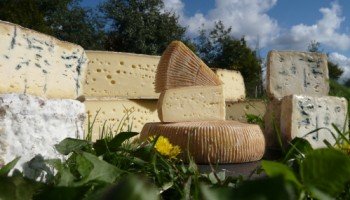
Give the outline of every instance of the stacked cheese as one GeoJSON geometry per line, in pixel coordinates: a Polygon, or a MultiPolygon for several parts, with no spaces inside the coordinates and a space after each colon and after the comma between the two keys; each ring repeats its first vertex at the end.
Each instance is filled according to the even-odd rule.
{"type": "Polygon", "coordinates": [[[318,53],[282,51],[271,51],[268,56],[267,69],[267,90],[270,100],[265,117],[265,132],[267,144],[270,148],[277,148],[277,142],[276,131],[282,133],[281,137],[286,144],[295,137],[303,137],[309,141],[313,147],[317,148],[326,146],[323,141],[326,140],[333,145],[335,141],[330,132],[331,131],[337,136],[339,136],[331,124],[335,124],[340,130],[347,129],[346,121],[347,109],[347,101],[343,98],[327,96],[329,91],[327,59],[326,55],[318,53]],[[315,129],[320,130],[311,134],[307,134],[315,129]]]}
{"type": "MultiPolygon", "coordinates": [[[[83,125],[85,117],[84,106],[85,105],[73,99],[79,98],[82,94],[87,65],[87,59],[83,48],[77,45],[60,41],[50,36],[46,35],[6,22],[0,21],[0,126],[0,165],[9,162],[18,156],[22,157],[15,167],[22,170],[23,164],[34,156],[39,154],[45,158],[57,158],[58,154],[54,149],[54,145],[67,137],[79,138],[83,138],[83,125]]],[[[25,173],[31,170],[25,169],[25,173]]]]}
{"type": "Polygon", "coordinates": [[[239,123],[234,121],[225,121],[225,102],[224,91],[222,82],[215,73],[211,70],[192,52],[183,44],[183,43],[175,41],[170,44],[162,56],[157,69],[155,85],[156,91],[161,93],[158,102],[157,112],[162,123],[147,123],[144,127],[141,133],[141,138],[146,139],[153,135],[162,135],[169,138],[171,142],[181,147],[184,152],[188,151],[198,163],[233,163],[254,161],[260,159],[263,155],[265,147],[264,137],[259,126],[255,125],[239,123]]]}
{"type": "Polygon", "coordinates": [[[85,104],[90,124],[86,123],[87,129],[92,132],[92,139],[95,140],[106,134],[130,130],[140,132],[143,126],[146,122],[155,122],[159,121],[158,116],[156,111],[157,101],[159,94],[155,93],[154,86],[155,73],[160,57],[154,56],[135,54],[114,52],[92,51],[87,51],[87,55],[90,61],[87,72],[87,80],[84,86],[84,95],[86,98],[85,104]]]}

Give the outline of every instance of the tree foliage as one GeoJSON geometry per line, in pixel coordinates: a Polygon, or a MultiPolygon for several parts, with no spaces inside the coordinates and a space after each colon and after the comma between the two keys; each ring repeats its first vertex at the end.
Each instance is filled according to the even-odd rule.
{"type": "Polygon", "coordinates": [[[215,24],[215,28],[208,33],[204,30],[200,30],[200,35],[197,39],[197,45],[198,53],[203,60],[211,67],[221,68],[228,69],[236,70],[240,71],[244,78],[247,94],[252,97],[256,96],[256,92],[257,88],[262,88],[261,75],[261,62],[256,53],[256,52],[249,48],[244,38],[238,40],[234,38],[230,35],[231,28],[226,29],[221,21],[220,21],[215,24]]]}
{"type": "Polygon", "coordinates": [[[91,10],[83,8],[79,5],[80,0],[0,0],[0,19],[6,21],[12,22],[31,29],[44,33],[52,35],[60,39],[82,45],[85,49],[101,49],[103,46],[103,36],[102,23],[91,10]]]}
{"type": "Polygon", "coordinates": [[[106,49],[116,51],[132,52],[136,53],[149,54],[153,55],[162,53],[171,41],[176,40],[180,40],[184,38],[185,28],[180,26],[178,22],[178,17],[173,13],[164,11],[163,0],[108,0],[101,5],[101,10],[110,24],[110,26],[107,34],[106,49]]]}

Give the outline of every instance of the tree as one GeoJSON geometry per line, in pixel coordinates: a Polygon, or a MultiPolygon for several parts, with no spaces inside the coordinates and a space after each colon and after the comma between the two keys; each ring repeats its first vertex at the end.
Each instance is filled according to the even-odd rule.
{"type": "Polygon", "coordinates": [[[178,17],[173,13],[163,11],[164,7],[162,0],[108,0],[101,5],[101,10],[110,24],[107,36],[106,49],[116,51],[120,51],[138,53],[149,54],[153,55],[162,53],[171,41],[184,39],[185,28],[180,26],[178,22],[178,17]]]}
{"type": "Polygon", "coordinates": [[[92,10],[82,8],[79,4],[80,0],[0,0],[0,19],[6,21],[12,22],[37,31],[55,36],[59,39],[64,40],[82,45],[85,48],[101,49],[103,46],[102,42],[103,34],[102,25],[92,10]]]}
{"type": "MultiPolygon", "coordinates": [[[[329,78],[334,80],[338,80],[341,75],[342,75],[344,71],[336,64],[328,60],[328,64],[329,78]]],[[[308,47],[308,51],[310,52],[314,52],[321,53],[324,51],[322,50],[320,50],[321,45],[322,44],[314,40],[313,40],[309,43],[308,47]]]]}
{"type": "MultiPolygon", "coordinates": [[[[241,72],[241,73],[244,78],[246,88],[248,96],[256,96],[256,89],[261,87],[262,83],[261,72],[261,61],[257,57],[256,53],[248,47],[246,42],[244,38],[238,40],[230,36],[231,28],[226,29],[221,21],[220,21],[215,24],[214,30],[213,28],[208,35],[204,30],[200,30],[200,35],[197,39],[197,45],[198,53],[203,60],[211,67],[237,70],[241,72]]],[[[262,93],[260,90],[260,95],[262,93]]]]}

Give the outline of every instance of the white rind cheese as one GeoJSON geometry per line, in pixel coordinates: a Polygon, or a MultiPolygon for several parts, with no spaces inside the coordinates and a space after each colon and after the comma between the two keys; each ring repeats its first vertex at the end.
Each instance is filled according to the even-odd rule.
{"type": "Polygon", "coordinates": [[[56,151],[54,145],[60,142],[67,137],[83,139],[84,135],[83,127],[85,116],[85,107],[83,103],[75,100],[50,100],[23,94],[2,94],[0,97],[0,164],[8,163],[18,156],[22,156],[16,166],[17,169],[23,170],[23,164],[37,155],[41,155],[46,159],[61,158],[62,155],[56,151]]]}
{"type": "MultiPolygon", "coordinates": [[[[114,133],[119,127],[119,131],[127,131],[129,126],[131,126],[131,131],[137,132],[141,131],[144,124],[150,122],[159,122],[157,111],[157,100],[88,100],[84,102],[86,107],[86,111],[91,123],[96,116],[95,124],[92,127],[92,140],[99,139],[102,134],[103,126],[105,123],[105,133],[111,131],[114,133]]],[[[88,130],[88,119],[85,122],[85,130],[88,130]]]]}
{"type": "Polygon", "coordinates": [[[158,56],[153,56],[137,54],[115,52],[97,51],[87,51],[87,55],[90,60],[87,73],[87,80],[84,89],[84,94],[87,99],[99,99],[107,97],[110,98],[147,99],[158,99],[159,94],[155,93],[155,76],[156,70],[160,57],[158,56]]]}
{"type": "Polygon", "coordinates": [[[283,98],[281,109],[281,131],[286,142],[296,137],[302,137],[309,141],[313,148],[317,148],[326,147],[323,141],[326,140],[333,145],[335,141],[330,132],[331,130],[338,138],[338,134],[332,126],[333,124],[341,130],[348,130],[347,120],[347,111],[348,105],[345,98],[333,97],[330,96],[326,97],[316,97],[296,95],[293,95],[283,98]],[[319,128],[319,130],[306,136],[306,134],[319,128]]]}
{"type": "Polygon", "coordinates": [[[230,101],[226,101],[226,120],[233,120],[243,122],[247,122],[247,119],[246,115],[248,114],[255,115],[261,117],[263,117],[265,113],[266,109],[266,102],[265,102],[261,100],[248,100],[246,101],[234,102],[230,101]]]}
{"type": "Polygon", "coordinates": [[[75,99],[82,95],[83,89],[83,83],[85,80],[87,64],[87,58],[85,54],[84,49],[80,46],[58,40],[50,36],[46,35],[6,22],[0,21],[0,93],[23,93],[50,98],[58,98],[75,99]]]}
{"type": "Polygon", "coordinates": [[[227,101],[241,101],[245,99],[246,95],[245,90],[245,86],[243,77],[239,71],[222,69],[212,69],[214,72],[219,78],[223,83],[223,87],[225,99],[227,101]]]}
{"type": "Polygon", "coordinates": [[[225,120],[225,103],[223,93],[223,86],[192,86],[188,87],[169,89],[161,93],[160,98],[158,102],[158,113],[159,119],[163,122],[173,122],[196,121],[219,120],[225,120]]]}
{"type": "Polygon", "coordinates": [[[327,96],[329,91],[328,75],[327,56],[324,54],[319,53],[284,51],[270,51],[268,55],[267,68],[267,92],[270,97],[279,100],[286,96],[294,94],[302,95],[300,94],[315,96],[327,96]]]}
{"type": "Polygon", "coordinates": [[[187,150],[194,159],[196,163],[201,163],[205,164],[209,163],[213,164],[218,163],[239,163],[260,160],[264,154],[265,148],[265,142],[263,133],[258,125],[241,123],[234,121],[198,121],[196,122],[164,123],[147,123],[141,132],[140,139],[146,140],[151,136],[161,135],[169,139],[172,144],[180,146],[184,156],[184,159],[186,159],[187,150]]]}

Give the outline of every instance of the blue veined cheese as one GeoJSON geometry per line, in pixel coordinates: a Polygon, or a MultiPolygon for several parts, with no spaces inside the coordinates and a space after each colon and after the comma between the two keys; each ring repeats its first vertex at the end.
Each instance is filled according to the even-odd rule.
{"type": "Polygon", "coordinates": [[[279,100],[286,96],[294,94],[300,94],[318,96],[327,96],[329,91],[327,57],[325,54],[308,52],[280,51],[269,51],[267,65],[267,92],[270,97],[279,100]]]}
{"type": "Polygon", "coordinates": [[[326,140],[333,145],[336,141],[330,132],[331,130],[336,137],[339,136],[331,124],[333,124],[341,130],[348,131],[347,116],[347,112],[348,104],[345,98],[334,97],[330,96],[320,97],[316,97],[300,95],[291,95],[282,99],[281,112],[281,118],[280,122],[281,126],[281,131],[286,142],[296,137],[302,137],[309,141],[314,148],[319,148],[327,146],[323,141],[326,140]],[[319,130],[306,136],[306,134],[318,129],[319,130]]]}
{"type": "Polygon", "coordinates": [[[11,23],[0,21],[0,93],[22,93],[51,98],[58,98],[75,99],[82,95],[83,89],[82,87],[85,80],[87,65],[88,61],[83,48],[77,45],[61,41],[53,37],[33,31],[11,23]]]}
{"type": "Polygon", "coordinates": [[[0,94],[0,165],[7,163],[19,156],[22,156],[15,168],[20,170],[24,170],[25,175],[31,176],[31,170],[26,162],[30,160],[35,156],[41,156],[45,159],[64,158],[55,149],[54,145],[60,142],[67,137],[83,139],[84,135],[83,127],[85,118],[85,108],[84,104],[76,100],[46,99],[29,95],[28,94],[0,94]]]}

